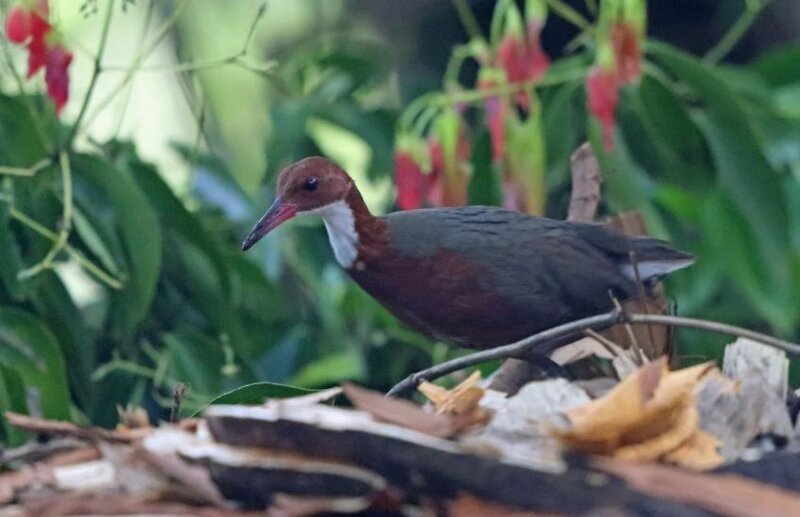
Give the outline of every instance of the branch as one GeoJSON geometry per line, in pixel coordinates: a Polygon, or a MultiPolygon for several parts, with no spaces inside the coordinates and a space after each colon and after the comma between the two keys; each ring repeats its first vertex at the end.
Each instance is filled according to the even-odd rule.
{"type": "Polygon", "coordinates": [[[600,186],[602,179],[598,162],[589,143],[585,142],[571,155],[572,187],[571,196],[569,204],[567,221],[575,221],[590,222],[594,220],[600,199],[600,186]]]}
{"type": "Polygon", "coordinates": [[[699,329],[753,340],[779,349],[796,356],[800,356],[800,345],[736,326],[705,320],[667,315],[643,314],[626,314],[617,308],[607,313],[589,317],[563,324],[533,335],[511,344],[475,353],[442,363],[433,367],[412,374],[388,391],[387,396],[396,396],[415,388],[423,380],[430,381],[462,369],[492,360],[523,356],[539,346],[554,342],[566,336],[582,334],[587,329],[597,330],[619,323],[627,323],[633,325],[657,324],[699,329]]]}

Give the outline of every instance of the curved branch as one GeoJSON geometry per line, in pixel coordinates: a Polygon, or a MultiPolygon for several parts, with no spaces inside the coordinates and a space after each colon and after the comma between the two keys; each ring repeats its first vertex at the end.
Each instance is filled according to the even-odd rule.
{"type": "Polygon", "coordinates": [[[705,320],[668,315],[646,314],[627,314],[615,308],[610,312],[570,322],[538,333],[514,343],[460,357],[412,374],[388,391],[387,396],[396,396],[415,388],[423,380],[429,381],[468,367],[492,360],[521,356],[539,346],[575,334],[581,334],[588,329],[597,330],[618,323],[625,323],[636,325],[657,324],[699,329],[739,337],[747,338],[784,351],[792,355],[800,356],[800,345],[736,326],[705,320]]]}

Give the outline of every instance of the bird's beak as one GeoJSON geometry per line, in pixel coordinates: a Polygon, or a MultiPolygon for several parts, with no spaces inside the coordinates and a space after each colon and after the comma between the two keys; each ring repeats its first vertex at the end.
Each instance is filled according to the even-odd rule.
{"type": "Polygon", "coordinates": [[[287,220],[295,216],[297,212],[297,206],[293,204],[282,203],[278,196],[264,215],[256,224],[242,244],[242,250],[246,251],[268,233],[287,220]]]}

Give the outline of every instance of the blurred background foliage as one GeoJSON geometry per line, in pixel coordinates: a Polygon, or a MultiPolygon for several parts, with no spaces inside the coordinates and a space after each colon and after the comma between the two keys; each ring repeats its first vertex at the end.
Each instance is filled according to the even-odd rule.
{"type": "MultiPolygon", "coordinates": [[[[154,418],[166,418],[177,383],[189,386],[184,415],[199,409],[221,394],[260,381],[272,382],[232,393],[227,400],[247,401],[267,393],[290,393],[291,387],[320,388],[348,379],[382,391],[407,374],[458,353],[407,330],[350,282],[334,261],[321,223],[299,220],[279,230],[245,256],[238,243],[270,201],[277,172],[290,162],[311,154],[324,154],[341,163],[356,179],[371,209],[379,213],[394,210],[393,154],[398,116],[420,94],[439,91],[453,48],[469,40],[453,3],[443,1],[308,0],[289,2],[236,1],[193,0],[124,2],[51,0],[52,17],[76,56],[71,72],[70,101],[58,119],[39,82],[19,80],[26,55],[3,40],[0,81],[0,409],[113,426],[119,405],[144,405],[154,418]],[[92,95],[82,110],[93,77],[103,23],[111,12],[110,26],[92,95]]],[[[700,263],[671,279],[668,289],[681,314],[723,321],[800,340],[800,10],[793,0],[650,1],[648,41],[642,81],[621,91],[614,150],[595,145],[606,180],[602,213],[642,210],[653,233],[699,255],[700,263]]],[[[595,59],[592,41],[553,9],[541,37],[555,74],[567,67],[585,71],[571,80],[539,88],[546,151],[547,215],[563,219],[569,194],[569,154],[585,139],[599,142],[599,129],[586,113],[585,72],[595,59]]],[[[492,184],[491,145],[480,114],[470,115],[472,202],[498,201],[483,186],[492,184]]],[[[678,345],[686,361],[717,356],[721,338],[682,331],[678,345]]],[[[487,35],[496,2],[488,0],[466,2],[487,35]]],[[[592,21],[596,1],[575,0],[549,3],[592,21]]],[[[478,67],[466,62],[459,77],[464,85],[474,84],[478,67]]],[[[3,439],[14,444],[24,437],[0,425],[3,439]]]]}

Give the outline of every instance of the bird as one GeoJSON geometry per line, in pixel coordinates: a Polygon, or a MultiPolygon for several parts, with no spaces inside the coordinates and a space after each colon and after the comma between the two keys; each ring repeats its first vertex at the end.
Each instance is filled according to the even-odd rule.
{"type": "Polygon", "coordinates": [[[470,206],[408,210],[377,216],[370,212],[353,180],[342,168],[324,157],[311,156],[282,169],[277,181],[277,196],[243,242],[244,252],[282,223],[297,216],[322,217],[336,261],[360,287],[403,323],[430,338],[463,348],[487,349],[509,344],[558,325],[612,310],[615,299],[626,300],[641,292],[640,282],[648,289],[666,275],[693,264],[694,256],[653,237],[626,235],[601,224],[561,221],[488,206],[470,206]]]}

